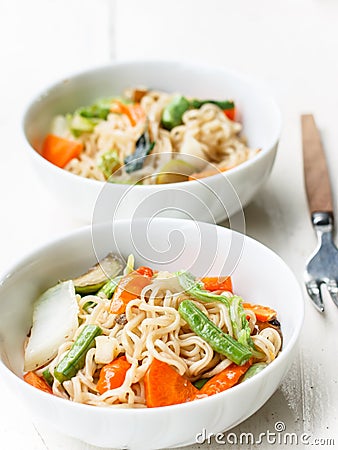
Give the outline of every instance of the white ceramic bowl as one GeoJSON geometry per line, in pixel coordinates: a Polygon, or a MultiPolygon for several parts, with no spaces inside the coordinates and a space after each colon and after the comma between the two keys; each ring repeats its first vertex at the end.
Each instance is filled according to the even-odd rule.
{"type": "Polygon", "coordinates": [[[91,444],[106,447],[148,450],[186,445],[195,442],[197,436],[204,429],[214,433],[226,430],[241,422],[258,410],[276,390],[294,357],[303,318],[303,300],[297,281],[285,263],[272,251],[250,238],[217,226],[185,220],[157,218],[150,222],[140,221],[133,223],[126,221],[115,222],[112,234],[111,225],[100,225],[92,234],[89,227],[74,232],[39,249],[13,267],[0,281],[0,375],[3,382],[7,382],[16,394],[20,396],[34,417],[47,422],[61,432],[91,444]],[[184,404],[160,408],[136,410],[102,408],[74,403],[37,390],[22,380],[24,339],[31,326],[32,303],[39,293],[59,280],[77,275],[94,263],[97,255],[102,258],[107,252],[117,250],[126,255],[133,251],[139,264],[149,264],[159,269],[165,265],[170,270],[188,268],[197,275],[227,273],[237,265],[233,274],[234,290],[247,300],[271,306],[277,310],[283,333],[283,349],[275,361],[253,378],[225,392],[200,400],[184,404]],[[148,229],[148,242],[146,245],[144,232],[148,229]],[[158,265],[152,261],[158,257],[158,265]]]}
{"type": "Polygon", "coordinates": [[[27,109],[24,120],[24,131],[30,156],[40,177],[45,185],[59,199],[62,206],[68,206],[73,215],[90,222],[96,205],[96,220],[104,221],[112,218],[150,217],[159,214],[168,217],[192,218],[207,222],[218,223],[239,210],[249,202],[267,178],[273,166],[281,127],[280,113],[275,103],[261,88],[245,78],[228,70],[179,62],[137,62],[120,62],[104,67],[77,74],[55,84],[36,97],[27,109]],[[166,185],[134,186],[131,190],[129,186],[100,182],[79,177],[57,167],[45,160],[34,148],[41,148],[41,144],[50,127],[51,121],[55,115],[74,111],[77,107],[91,103],[99,97],[120,94],[125,88],[141,84],[169,92],[176,92],[200,98],[234,99],[244,127],[243,134],[247,137],[250,147],[263,149],[256,157],[230,170],[225,174],[218,174],[202,180],[166,185]],[[100,194],[104,186],[104,192],[100,194]]]}

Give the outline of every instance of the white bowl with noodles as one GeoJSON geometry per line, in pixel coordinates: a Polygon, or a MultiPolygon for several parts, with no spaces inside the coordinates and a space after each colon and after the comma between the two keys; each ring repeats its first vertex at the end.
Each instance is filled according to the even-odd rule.
{"type": "Polygon", "coordinates": [[[88,227],[73,232],[40,248],[10,268],[0,281],[0,376],[22,400],[32,417],[48,423],[60,432],[91,444],[103,447],[148,450],[188,445],[201,439],[201,432],[215,433],[227,430],[243,421],[257,411],[275,391],[286,373],[295,355],[303,318],[303,300],[299,286],[293,274],[280,257],[256,241],[231,230],[213,225],[186,220],[158,218],[153,220],[117,221],[113,224],[102,224],[92,229],[88,227]],[[135,253],[137,265],[147,265],[159,270],[166,269],[170,271],[187,269],[198,276],[211,275],[232,275],[234,291],[247,301],[269,306],[277,310],[283,336],[282,352],[264,370],[250,379],[226,391],[210,397],[183,404],[158,408],[140,409],[90,406],[73,402],[39,391],[23,381],[23,344],[32,324],[32,304],[38,295],[61,279],[68,279],[81,273],[111,250],[124,256],[135,253]]]}
{"type": "Polygon", "coordinates": [[[28,153],[42,182],[60,202],[61,207],[68,207],[72,214],[88,222],[93,220],[103,222],[112,218],[121,219],[136,217],[150,217],[158,214],[166,217],[191,218],[211,223],[218,223],[240,210],[251,200],[270,174],[275,158],[281,127],[281,121],[279,109],[262,87],[242,76],[227,69],[181,62],[159,61],[135,61],[133,62],[118,62],[71,76],[54,84],[37,95],[27,108],[23,124],[28,153]],[[168,184],[136,185],[132,186],[123,184],[111,183],[85,178],[53,165],[41,156],[40,151],[44,139],[50,130],[53,118],[57,115],[72,112],[81,106],[89,105],[99,98],[121,94],[127,87],[143,85],[153,89],[203,99],[210,98],[219,100],[234,99],[239,119],[243,126],[242,134],[247,138],[249,148],[260,150],[255,156],[228,171],[197,180],[168,184]]]}

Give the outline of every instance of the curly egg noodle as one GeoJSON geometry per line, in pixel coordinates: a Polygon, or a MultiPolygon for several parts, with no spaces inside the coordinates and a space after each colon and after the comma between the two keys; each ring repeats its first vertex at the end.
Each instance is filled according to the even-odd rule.
{"type": "MultiPolygon", "coordinates": [[[[99,406],[141,408],[146,407],[144,377],[150,365],[154,359],[167,363],[177,372],[192,382],[201,378],[209,378],[219,373],[232,364],[230,360],[214,351],[208,343],[193,332],[181,317],[178,311],[179,304],[184,300],[189,299],[218,327],[233,337],[234,333],[228,308],[220,302],[202,303],[175,288],[172,273],[160,272],[148,286],[144,287],[139,298],[130,301],[126,306],[124,322],[117,320],[118,315],[110,312],[111,301],[103,295],[95,295],[77,296],[80,324],[73,339],[60,346],[57,356],[48,365],[50,374],[66,354],[85,326],[91,324],[98,325],[102,330],[102,335],[96,338],[96,346],[87,352],[84,366],[75,376],[61,384],[57,379],[53,379],[52,390],[54,395],[80,403],[99,406]],[[108,340],[111,346],[113,359],[120,355],[125,355],[130,367],[121,386],[107,391],[100,395],[97,389],[98,373],[104,364],[96,362],[102,360],[100,344],[108,340]],[[90,302],[95,302],[95,306],[88,312],[83,307],[90,302]]],[[[255,347],[261,356],[257,361],[271,362],[279,353],[281,346],[281,336],[277,330],[269,326],[259,331],[256,326],[256,316],[250,309],[246,313],[255,347]]],[[[232,292],[222,292],[226,297],[233,297],[232,292]]],[[[43,368],[35,372],[41,376],[43,368]]]]}
{"type": "MultiPolygon", "coordinates": [[[[142,180],[142,184],[152,184],[158,182],[154,176],[167,162],[174,158],[190,162],[194,167],[194,172],[197,173],[212,169],[217,169],[223,171],[230,169],[246,161],[257,153],[258,149],[251,149],[247,146],[244,138],[239,136],[243,126],[234,120],[230,120],[217,105],[210,103],[203,104],[199,109],[189,109],[182,115],[182,124],[174,127],[170,130],[165,129],[161,124],[161,119],[164,108],[171,102],[174,96],[163,92],[153,91],[147,91],[140,101],[140,105],[146,115],[150,138],[154,145],[150,155],[146,159],[143,167],[134,173],[132,179],[137,181],[142,180]]],[[[102,171],[98,162],[101,156],[112,149],[116,151],[121,164],[117,171],[109,181],[114,181],[114,176],[123,181],[128,180],[124,165],[125,159],[134,153],[137,141],[144,131],[145,124],[142,120],[133,125],[127,115],[110,112],[105,120],[100,121],[90,133],[84,132],[75,139],[83,144],[83,149],[80,155],[67,163],[65,169],[75,174],[92,179],[103,181],[107,180],[107,175],[102,171]]],[[[62,137],[75,140],[69,129],[64,131],[62,137]]]]}

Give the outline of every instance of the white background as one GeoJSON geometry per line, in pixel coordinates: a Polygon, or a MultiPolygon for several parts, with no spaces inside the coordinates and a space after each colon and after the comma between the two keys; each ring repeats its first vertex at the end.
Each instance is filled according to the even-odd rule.
{"type": "MultiPolygon", "coordinates": [[[[299,115],[305,112],[313,112],[320,127],[329,163],[336,206],[337,195],[338,147],[338,2],[334,0],[236,0],[172,0],[168,2],[152,0],[137,1],[79,0],[0,0],[0,100],[1,162],[0,187],[1,199],[0,268],[1,272],[23,254],[44,242],[82,224],[57,207],[35,176],[26,157],[20,122],[25,104],[35,93],[51,82],[71,72],[108,62],[116,58],[145,58],[190,60],[222,65],[245,73],[266,83],[281,107],[284,125],[276,163],[269,181],[246,209],[247,233],[273,249],[289,264],[301,282],[304,263],[316,243],[308,214],[303,184],[299,115]]],[[[326,298],[326,314],[320,316],[306,298],[306,314],[298,357],[280,388],[261,410],[234,430],[238,434],[244,431],[257,435],[268,430],[274,431],[275,421],[284,421],[287,432],[308,433],[314,438],[332,438],[338,446],[337,414],[338,410],[337,360],[338,330],[338,309],[326,298]]],[[[95,448],[59,434],[31,420],[28,412],[22,409],[18,398],[1,383],[0,422],[0,449],[13,450],[64,450],[91,450],[95,448]]],[[[200,448],[223,448],[214,443],[200,448]]],[[[269,448],[274,446],[264,443],[258,448],[269,448]]],[[[283,280],[277,288],[283,289],[283,280]]]]}

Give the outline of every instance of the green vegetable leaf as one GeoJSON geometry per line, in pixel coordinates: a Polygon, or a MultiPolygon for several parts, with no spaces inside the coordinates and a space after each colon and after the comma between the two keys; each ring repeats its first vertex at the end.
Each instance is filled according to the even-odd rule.
{"type": "Polygon", "coordinates": [[[217,106],[221,109],[224,110],[232,109],[236,106],[235,105],[233,101],[227,101],[207,100],[202,100],[194,99],[190,101],[190,106],[195,109],[198,109],[205,104],[209,103],[213,104],[217,106]]]}
{"type": "Polygon", "coordinates": [[[108,108],[100,107],[97,105],[91,105],[93,106],[84,107],[77,110],[77,113],[81,116],[85,118],[94,118],[106,120],[110,111],[109,106],[108,108]]]}
{"type": "Polygon", "coordinates": [[[247,370],[247,371],[241,381],[242,382],[248,379],[257,374],[265,368],[266,368],[268,364],[264,362],[259,362],[254,364],[247,370]]]}
{"type": "Polygon", "coordinates": [[[97,167],[101,170],[107,179],[117,170],[121,167],[121,165],[118,154],[116,150],[110,150],[106,152],[99,156],[97,163],[97,167]]]}
{"type": "Polygon", "coordinates": [[[125,158],[124,163],[126,164],[125,169],[127,173],[131,173],[142,168],[146,157],[150,154],[156,142],[150,142],[149,134],[147,130],[139,137],[136,143],[134,154],[130,155],[125,158]]]}
{"type": "Polygon", "coordinates": [[[82,133],[89,133],[93,131],[95,126],[99,123],[99,119],[91,119],[84,117],[77,113],[73,115],[70,114],[66,115],[66,117],[67,123],[70,130],[75,137],[79,137],[82,133]]]}
{"type": "Polygon", "coordinates": [[[226,296],[218,295],[203,289],[204,287],[202,281],[196,280],[194,276],[188,272],[181,271],[176,273],[179,283],[184,291],[188,292],[191,296],[201,301],[206,302],[213,302],[217,301],[222,303],[229,307],[229,301],[226,296]]]}

